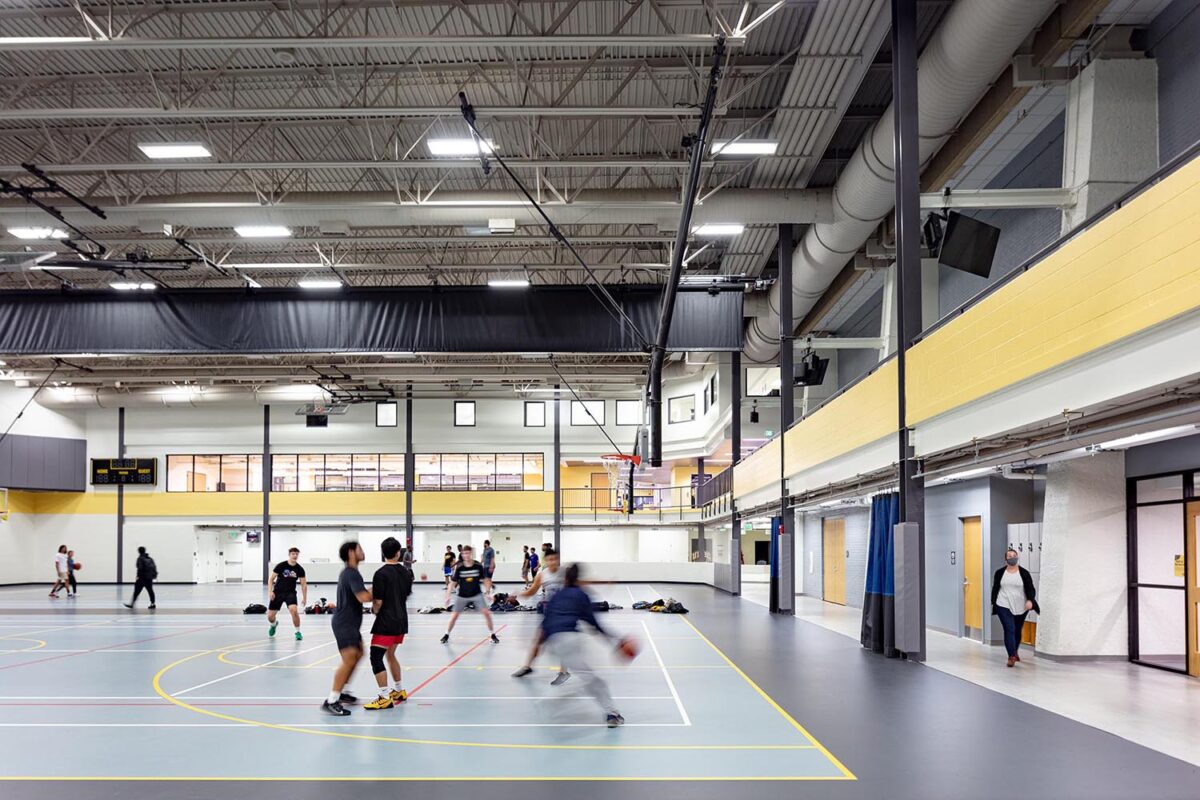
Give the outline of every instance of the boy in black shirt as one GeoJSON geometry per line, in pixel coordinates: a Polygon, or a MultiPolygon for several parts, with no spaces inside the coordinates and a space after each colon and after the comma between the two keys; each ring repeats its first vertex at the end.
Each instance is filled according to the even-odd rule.
{"type": "Polygon", "coordinates": [[[346,716],[351,713],[342,704],[355,702],[356,698],[344,689],[363,654],[361,631],[364,603],[372,600],[371,592],[366,589],[357,565],[366,558],[358,542],[346,541],[339,547],[339,555],[345,566],[338,579],[335,611],[331,620],[331,627],[341,658],[341,664],[336,668],[331,691],[321,709],[335,716],[346,716]]]}
{"type": "Polygon", "coordinates": [[[300,616],[298,611],[297,582],[302,590],[303,604],[307,606],[307,582],[305,569],[298,564],[299,548],[293,547],[288,550],[288,559],[276,565],[271,573],[268,588],[269,594],[268,617],[270,638],[275,635],[277,627],[277,611],[286,605],[291,615],[295,630],[295,639],[298,641],[303,639],[300,629],[300,616]]]}
{"type": "Polygon", "coordinates": [[[493,620],[489,607],[492,588],[491,580],[482,564],[473,560],[473,548],[469,545],[464,545],[461,552],[461,560],[451,574],[447,590],[446,603],[452,610],[445,635],[441,639],[441,643],[446,644],[457,620],[463,610],[467,609],[469,603],[483,614],[493,643],[499,644],[499,640],[494,631],[493,620]],[[456,588],[457,594],[451,607],[451,596],[456,588]]]}
{"type": "Polygon", "coordinates": [[[380,710],[389,708],[408,699],[402,687],[400,663],[396,657],[396,647],[402,643],[408,631],[408,622],[406,602],[412,591],[413,577],[409,569],[399,563],[402,548],[400,542],[392,536],[382,541],[381,552],[385,563],[373,576],[372,586],[374,619],[370,652],[370,660],[379,690],[379,698],[364,705],[365,710],[380,710]],[[388,668],[394,680],[394,687],[388,687],[388,668]]]}

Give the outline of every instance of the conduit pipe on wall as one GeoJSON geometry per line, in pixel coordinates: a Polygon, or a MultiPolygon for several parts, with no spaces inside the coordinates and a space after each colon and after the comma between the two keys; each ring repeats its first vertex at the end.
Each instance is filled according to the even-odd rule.
{"type": "MultiPolygon", "coordinates": [[[[1009,62],[1017,48],[1057,4],[1055,0],[957,0],[918,61],[918,124],[921,135],[920,156],[923,165],[942,147],[960,121],[1009,62]]],[[[893,107],[889,107],[850,159],[834,188],[834,222],[813,224],[796,248],[791,265],[793,272],[793,329],[804,318],[835,277],[871,235],[882,219],[894,208],[893,107]]],[[[765,313],[752,319],[746,332],[745,354],[759,363],[774,359],[778,352],[777,318],[780,305],[778,283],[769,292],[765,313]]]]}

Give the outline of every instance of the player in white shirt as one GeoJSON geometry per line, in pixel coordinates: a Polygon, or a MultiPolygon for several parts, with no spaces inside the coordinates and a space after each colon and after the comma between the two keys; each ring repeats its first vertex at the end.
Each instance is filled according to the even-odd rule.
{"type": "MultiPolygon", "coordinates": [[[[563,588],[565,572],[561,567],[559,554],[554,549],[547,549],[544,554],[544,568],[538,572],[529,588],[516,594],[522,598],[530,597],[541,591],[543,594],[541,604],[548,603],[557,592],[563,588]]],[[[523,665],[514,673],[512,677],[524,677],[532,673],[532,663],[541,650],[543,639],[542,629],[539,627],[527,659],[523,665]]],[[[570,679],[570,673],[562,668],[550,685],[558,686],[570,679]]]]}
{"type": "Polygon", "coordinates": [[[70,593],[68,559],[68,548],[65,544],[60,546],[54,557],[56,579],[48,597],[57,599],[59,587],[67,589],[69,595],[70,593]]]}

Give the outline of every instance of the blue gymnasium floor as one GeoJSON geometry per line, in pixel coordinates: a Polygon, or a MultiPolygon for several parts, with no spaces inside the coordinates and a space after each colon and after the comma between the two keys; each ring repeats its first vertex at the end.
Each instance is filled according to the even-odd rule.
{"type": "MultiPolygon", "coordinates": [[[[158,611],[125,612],[114,587],[83,587],[82,599],[49,601],[45,587],[0,589],[0,796],[7,800],[50,797],[62,792],[92,800],[168,800],[251,797],[261,800],[345,800],[383,793],[407,792],[426,800],[457,800],[484,792],[489,800],[655,800],[683,796],[693,800],[813,798],[915,800],[1198,798],[1200,768],[933,669],[867,654],[850,639],[803,621],[770,615],[753,603],[700,586],[593,586],[598,597],[622,604],[674,594],[693,610],[686,618],[623,610],[602,615],[602,623],[641,639],[642,653],[632,664],[617,664],[598,641],[594,652],[629,724],[613,731],[603,727],[598,708],[572,683],[552,689],[554,665],[543,660],[533,677],[510,678],[526,651],[538,617],[521,613],[497,616],[501,645],[490,644],[480,617],[464,615],[449,646],[438,643],[447,617],[413,615],[412,637],[400,650],[412,699],[402,708],[334,719],[316,707],[328,689],[335,654],[326,617],[303,617],[304,641],[296,642],[284,617],[276,640],[267,639],[264,617],[244,617],[235,610],[264,596],[262,586],[160,587],[158,611]]],[[[369,697],[374,684],[364,662],[351,683],[361,697],[369,697]]],[[[440,590],[423,585],[411,606],[437,602],[440,590]]]]}
{"type": "MultiPolygon", "coordinates": [[[[337,656],[326,617],[302,617],[303,641],[293,640],[291,620],[283,617],[276,638],[267,639],[265,618],[211,614],[171,614],[168,598],[160,596],[160,611],[80,616],[71,620],[0,616],[0,685],[0,727],[21,756],[4,759],[0,772],[4,778],[208,778],[216,765],[200,756],[218,752],[220,777],[256,779],[379,779],[414,781],[460,779],[465,758],[476,780],[614,779],[657,780],[733,779],[848,780],[854,776],[683,616],[662,615],[624,610],[601,614],[601,623],[639,640],[643,651],[633,663],[619,663],[602,639],[595,639],[593,656],[628,721],[624,729],[608,730],[599,708],[575,681],[558,688],[549,686],[555,667],[542,659],[535,674],[521,680],[510,677],[524,657],[540,617],[523,612],[495,616],[500,645],[491,644],[481,615],[463,614],[448,645],[439,644],[448,615],[412,615],[410,635],[399,651],[411,699],[400,708],[374,713],[355,707],[351,716],[341,720],[319,713],[337,656]],[[287,750],[287,763],[262,756],[276,747],[287,750]],[[736,754],[736,758],[713,758],[713,750],[736,754]],[[70,743],[70,759],[63,760],[64,741],[70,743]]],[[[369,665],[364,661],[351,683],[361,698],[373,697],[369,665]]],[[[433,589],[421,588],[419,604],[434,597],[433,589]]],[[[615,602],[624,587],[604,587],[615,602]]]]}

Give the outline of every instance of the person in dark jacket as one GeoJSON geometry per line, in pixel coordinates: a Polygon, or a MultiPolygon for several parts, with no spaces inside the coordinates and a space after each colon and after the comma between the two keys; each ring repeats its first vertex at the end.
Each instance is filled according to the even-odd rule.
{"type": "Polygon", "coordinates": [[[620,646],[621,641],[601,627],[594,614],[591,598],[579,585],[580,567],[575,563],[565,569],[564,587],[557,591],[545,605],[541,629],[545,650],[559,659],[560,669],[578,677],[585,688],[585,694],[595,699],[605,712],[608,727],[613,728],[623,724],[625,720],[616,708],[607,683],[598,676],[585,655],[586,635],[577,628],[581,621],[620,646]]]}
{"type": "Polygon", "coordinates": [[[1020,661],[1019,652],[1022,631],[1028,611],[1041,612],[1036,600],[1036,592],[1030,572],[1019,565],[1019,553],[1010,549],[1005,552],[1006,565],[994,573],[991,597],[993,615],[998,616],[1003,627],[1008,667],[1013,667],[1015,663],[1020,661]]]}
{"type": "Polygon", "coordinates": [[[156,598],[152,582],[158,578],[156,565],[153,559],[148,553],[145,547],[139,545],[136,566],[136,579],[133,597],[129,603],[123,604],[128,608],[132,609],[143,588],[147,593],[150,602],[149,609],[156,609],[156,598]]]}

